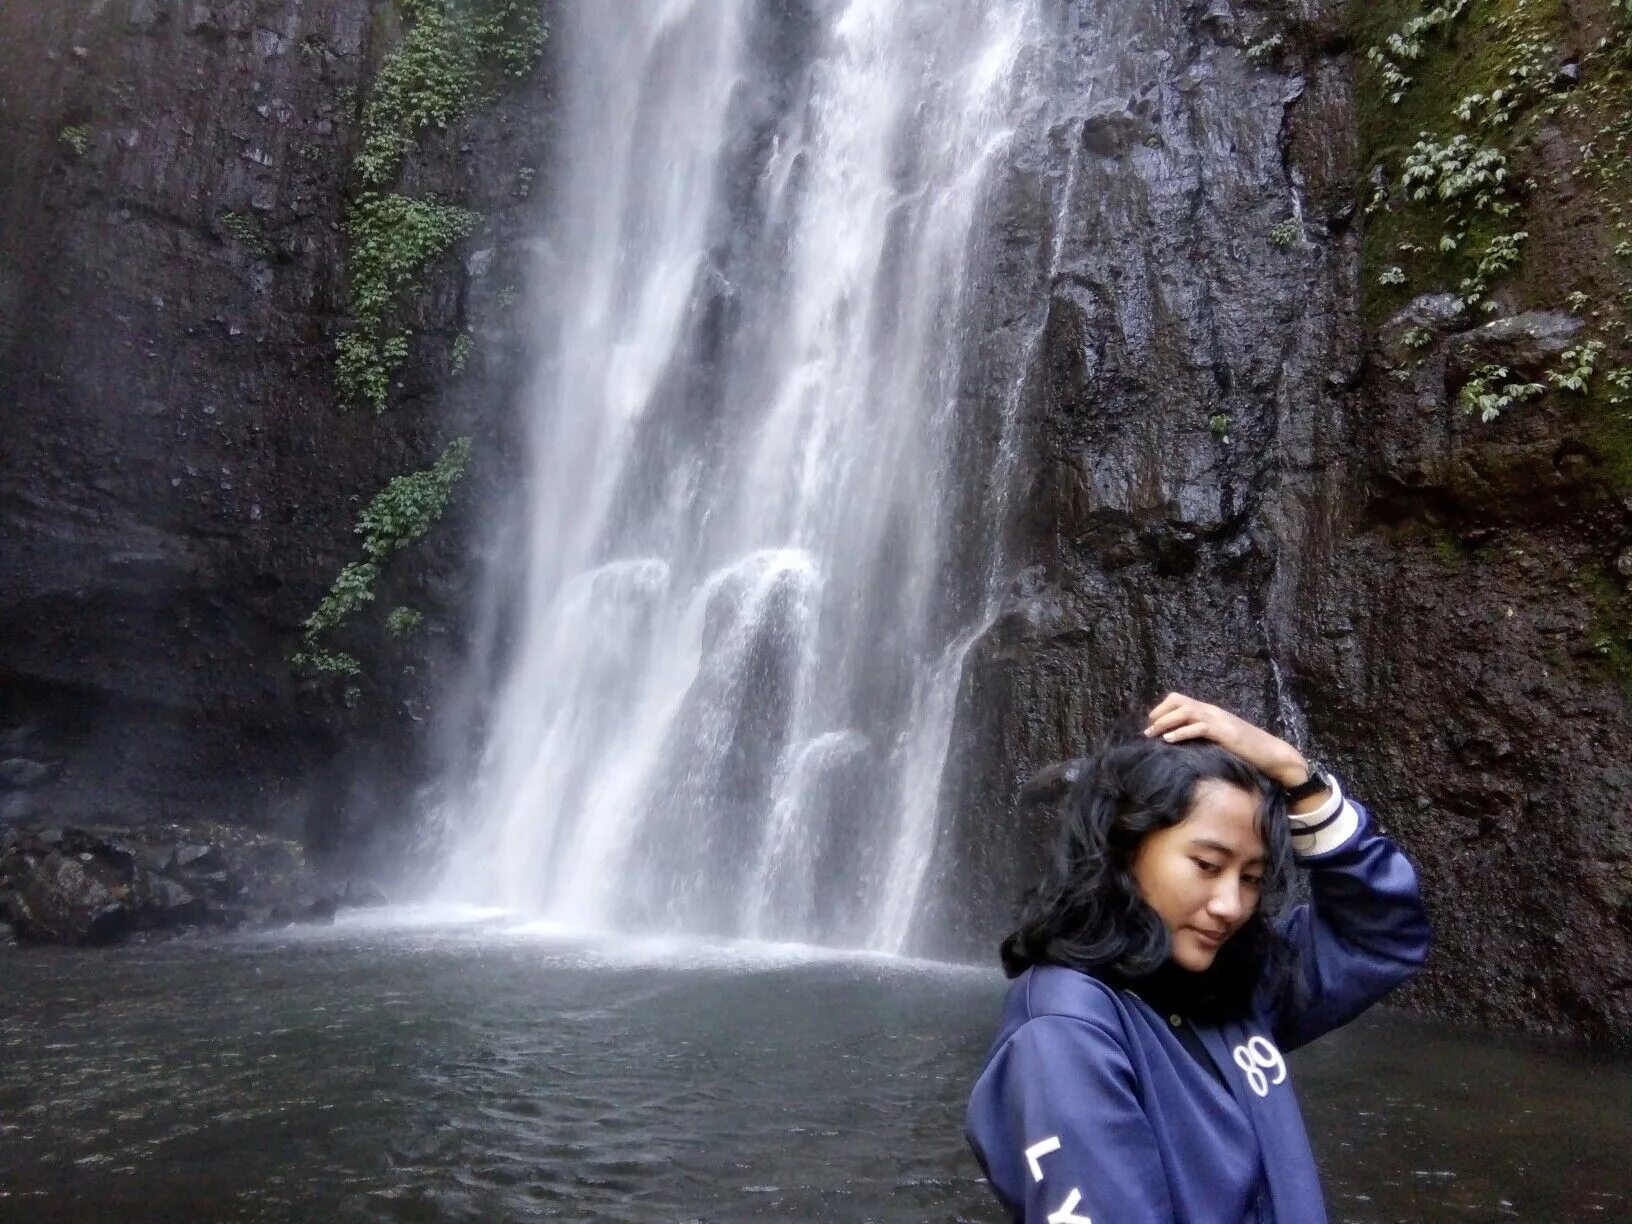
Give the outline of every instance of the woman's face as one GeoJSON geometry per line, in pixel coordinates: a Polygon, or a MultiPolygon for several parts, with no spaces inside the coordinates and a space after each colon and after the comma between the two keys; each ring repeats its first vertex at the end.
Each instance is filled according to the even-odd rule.
{"type": "Polygon", "coordinates": [[[1137,848],[1130,870],[1144,900],[1160,915],[1171,936],[1172,960],[1183,968],[1197,973],[1208,968],[1225,942],[1250,918],[1258,903],[1266,856],[1258,826],[1259,796],[1228,783],[1208,778],[1198,784],[1189,814],[1180,823],[1147,835],[1137,848]]]}

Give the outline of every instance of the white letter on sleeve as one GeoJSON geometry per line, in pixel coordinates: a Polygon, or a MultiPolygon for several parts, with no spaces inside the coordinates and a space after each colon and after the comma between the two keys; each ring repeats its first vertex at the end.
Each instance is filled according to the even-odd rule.
{"type": "MultiPolygon", "coordinates": [[[[1079,1189],[1072,1188],[1063,1204],[1047,1216],[1047,1224],[1093,1224],[1090,1217],[1076,1214],[1075,1210],[1081,1201],[1082,1196],[1079,1189]]],[[[1025,1148],[1025,1156],[1034,1180],[1039,1183],[1044,1179],[1040,1159],[1060,1150],[1061,1142],[1056,1134],[1025,1148]]]]}
{"type": "Polygon", "coordinates": [[[1079,1190],[1073,1188],[1063,1205],[1047,1217],[1047,1224],[1093,1224],[1090,1217],[1075,1214],[1075,1209],[1081,1200],[1081,1194],[1079,1190]]]}
{"type": "Polygon", "coordinates": [[[1029,1165],[1034,1181],[1041,1182],[1043,1178],[1040,1159],[1059,1150],[1061,1146],[1058,1136],[1051,1136],[1034,1144],[1025,1150],[1025,1156],[1029,1165]]]}

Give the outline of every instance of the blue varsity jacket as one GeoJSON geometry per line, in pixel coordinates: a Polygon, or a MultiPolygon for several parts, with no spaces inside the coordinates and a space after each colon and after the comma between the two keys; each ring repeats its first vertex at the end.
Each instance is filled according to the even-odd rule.
{"type": "Polygon", "coordinates": [[[1041,1224],[1322,1224],[1326,1218],[1317,1172],[1283,1054],[1352,1019],[1410,976],[1426,958],[1430,935],[1412,866],[1394,844],[1375,830],[1365,809],[1336,792],[1323,811],[1294,819],[1293,849],[1310,876],[1311,902],[1296,907],[1281,925],[1305,988],[1278,1000],[1265,997],[1245,1020],[1192,1026],[1222,1076],[1202,1065],[1175,1034],[1182,1017],[1159,1014],[1141,998],[1071,969],[1035,966],[1011,983],[998,1032],[968,1106],[968,1137],[996,1193],[1017,1221],[1041,1224]]]}

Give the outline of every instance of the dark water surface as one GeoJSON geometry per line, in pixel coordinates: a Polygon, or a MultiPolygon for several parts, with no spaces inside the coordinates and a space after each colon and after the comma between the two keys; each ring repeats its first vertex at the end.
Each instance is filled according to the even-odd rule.
{"type": "MultiPolygon", "coordinates": [[[[645,945],[616,955],[539,934],[407,926],[377,917],[318,932],[85,951],[0,949],[0,1220],[781,1220],[997,1220],[961,1135],[962,1104],[994,1023],[1003,983],[995,974],[866,958],[822,958],[798,949],[699,950],[645,945]]],[[[1335,1221],[1632,1219],[1632,1065],[1524,1044],[1482,1040],[1397,1016],[1376,1016],[1324,1040],[1292,1060],[1335,1221]]]]}

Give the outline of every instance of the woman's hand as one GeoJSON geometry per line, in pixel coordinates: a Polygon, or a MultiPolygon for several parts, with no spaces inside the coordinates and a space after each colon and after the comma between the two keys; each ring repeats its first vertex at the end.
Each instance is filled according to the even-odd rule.
{"type": "Polygon", "coordinates": [[[1238,756],[1286,789],[1301,784],[1310,776],[1307,761],[1294,746],[1228,711],[1176,692],[1167,694],[1148,714],[1149,723],[1144,732],[1147,737],[1160,735],[1166,742],[1175,743],[1197,738],[1206,738],[1238,756]]]}

